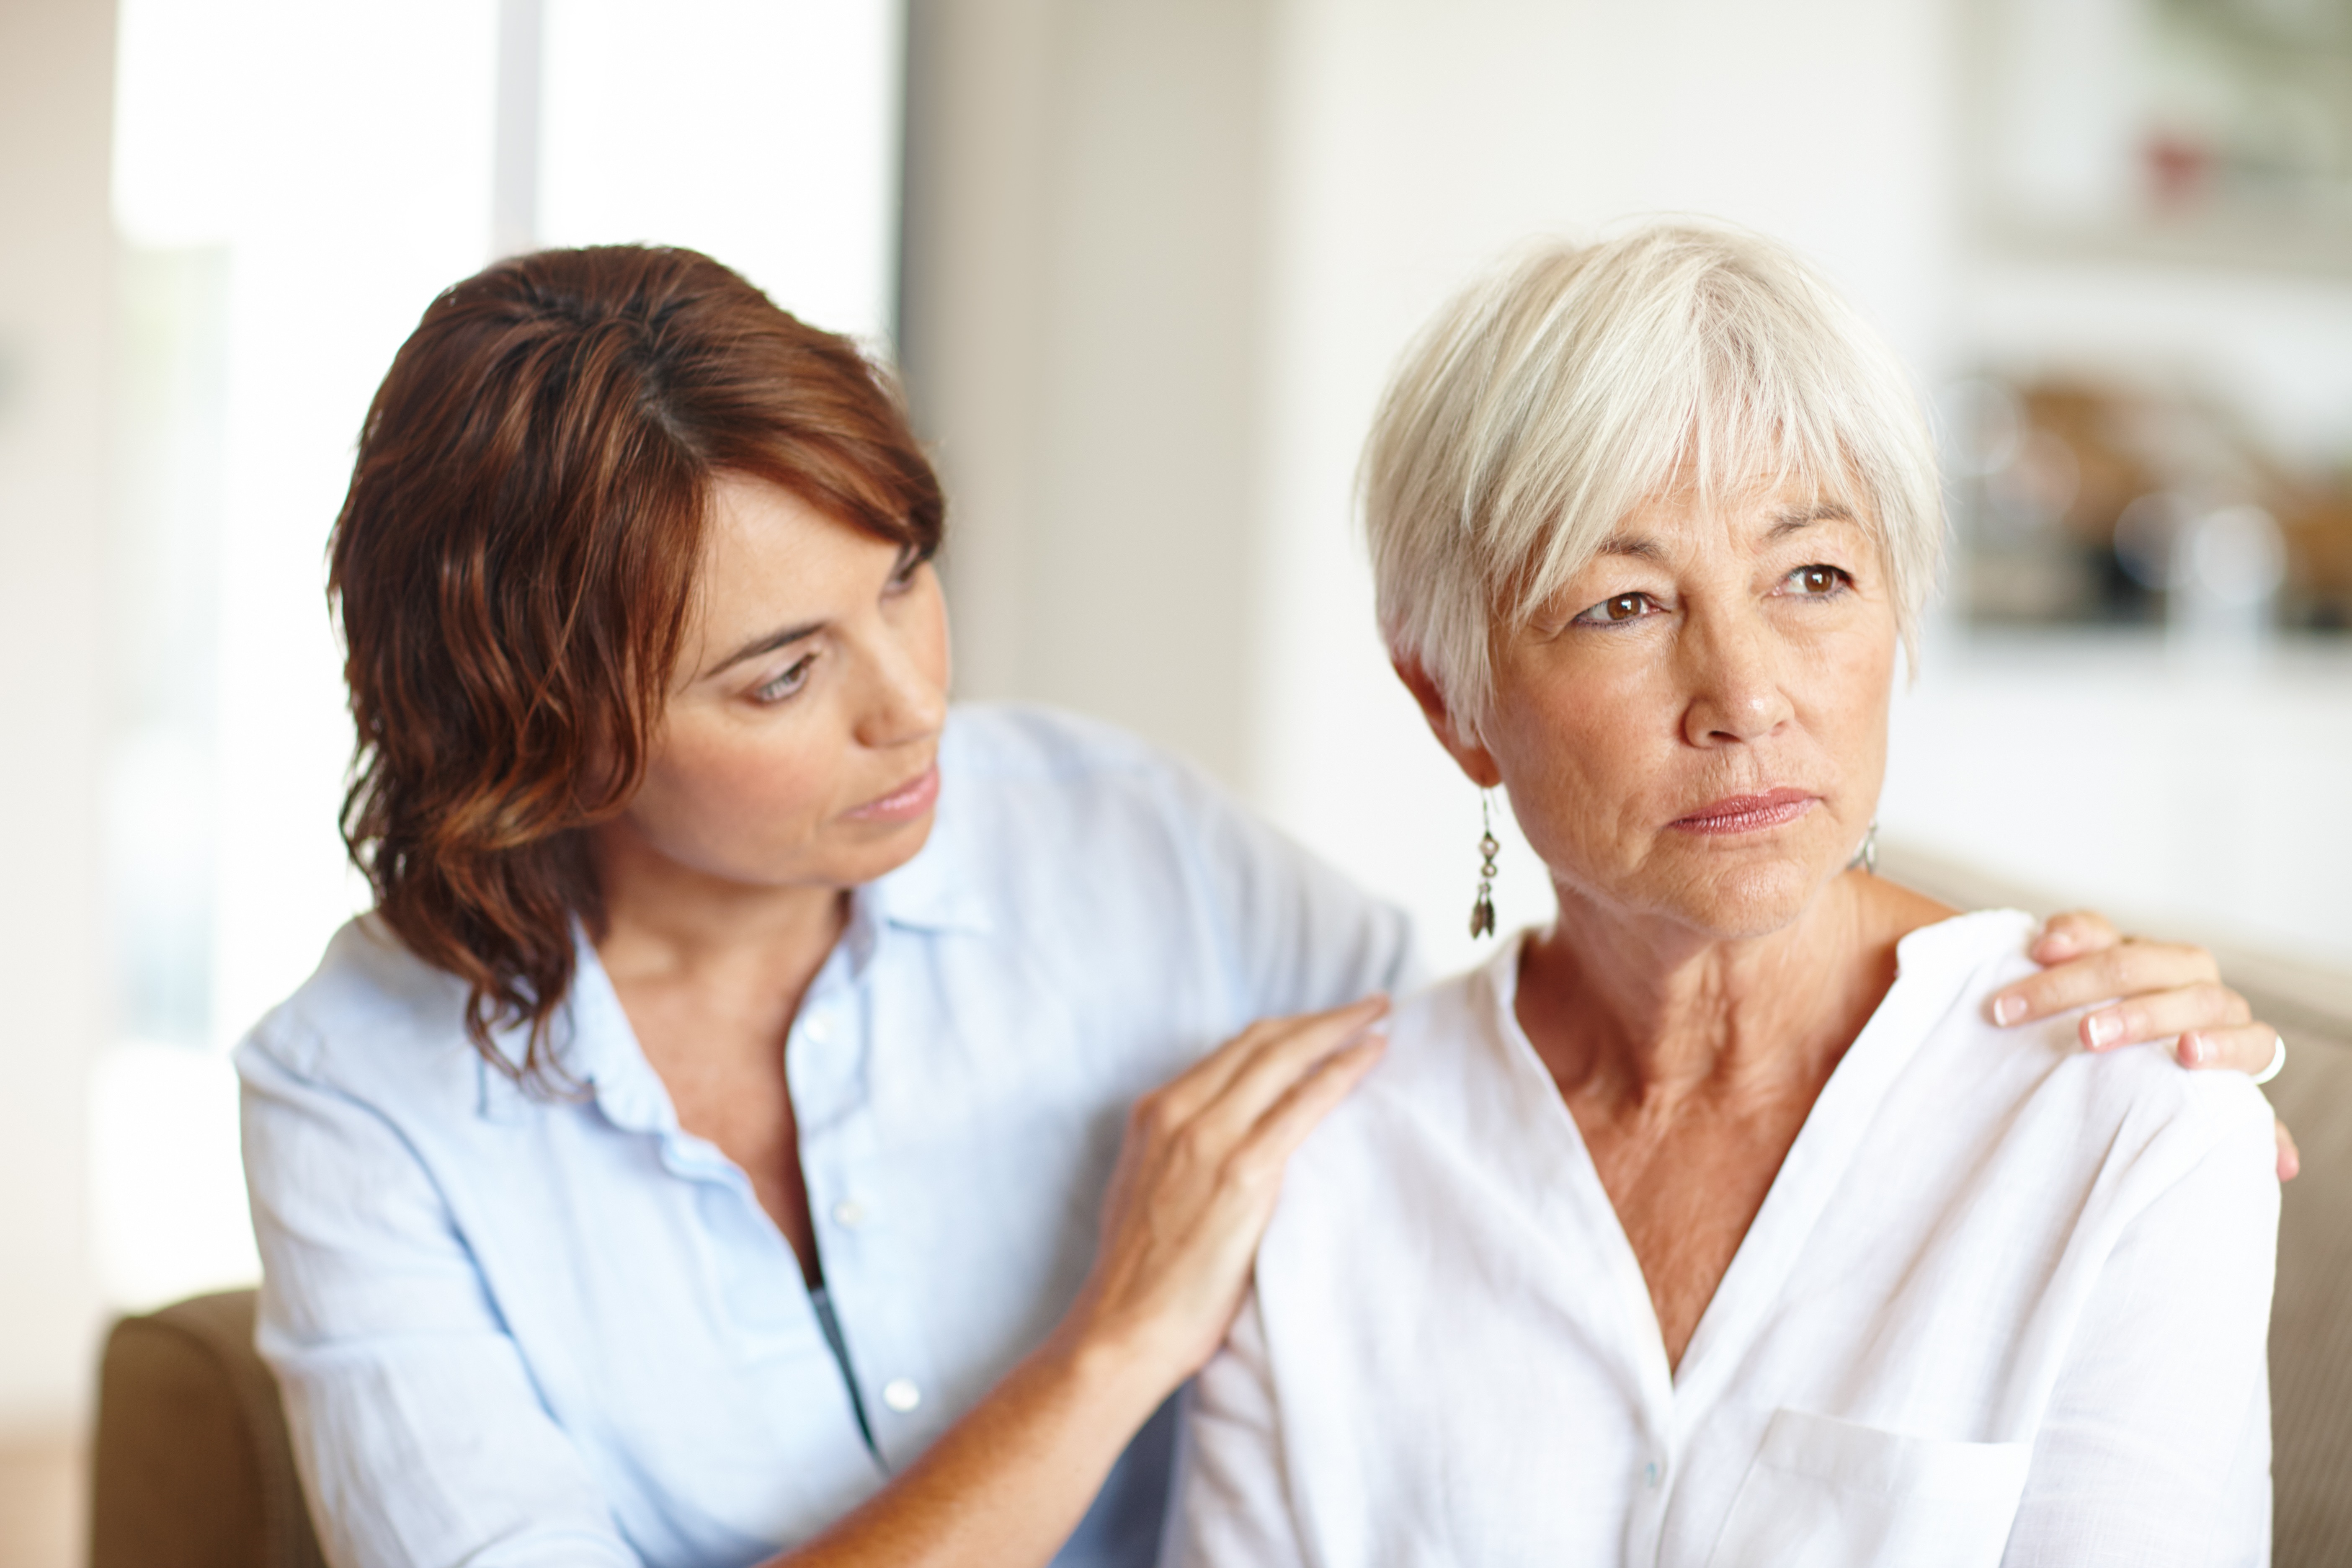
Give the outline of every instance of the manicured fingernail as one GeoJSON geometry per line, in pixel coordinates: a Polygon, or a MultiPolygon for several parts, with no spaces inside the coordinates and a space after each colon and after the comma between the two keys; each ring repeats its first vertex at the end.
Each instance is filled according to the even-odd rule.
{"type": "Polygon", "coordinates": [[[2176,1056],[2182,1066],[2193,1068],[2204,1065],[2210,1058],[2210,1048],[2200,1036],[2187,1033],[2179,1038],[2176,1056]]]}
{"type": "Polygon", "coordinates": [[[2006,1026],[2021,1019],[2026,1010],[2026,1003],[2021,996],[2004,995],[1996,1000],[1993,1010],[1995,1023],[2006,1026]]]}
{"type": "Polygon", "coordinates": [[[2094,1049],[2102,1048],[2119,1037],[2122,1032],[2121,1021],[2113,1014],[2095,1014],[2085,1019],[2084,1030],[2089,1047],[2094,1049]]]}

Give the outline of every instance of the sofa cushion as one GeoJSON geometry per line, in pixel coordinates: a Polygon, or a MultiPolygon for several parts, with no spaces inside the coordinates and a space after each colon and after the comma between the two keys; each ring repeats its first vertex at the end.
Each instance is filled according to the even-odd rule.
{"type": "Polygon", "coordinates": [[[91,1568],[324,1568],[298,1482],[275,1381],[253,1348],[255,1296],[248,1290],[198,1297],[114,1325],[104,1351],[92,1479],[91,1568]]]}

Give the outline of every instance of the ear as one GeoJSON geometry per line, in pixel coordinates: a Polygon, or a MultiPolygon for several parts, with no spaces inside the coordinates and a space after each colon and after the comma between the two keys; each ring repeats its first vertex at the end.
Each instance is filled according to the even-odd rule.
{"type": "Polygon", "coordinates": [[[1418,662],[1401,656],[1391,659],[1392,668],[1418,702],[1433,735],[1465,774],[1482,788],[1495,788],[1501,781],[1501,773],[1492,755],[1472,730],[1457,721],[1438,684],[1418,662]]]}

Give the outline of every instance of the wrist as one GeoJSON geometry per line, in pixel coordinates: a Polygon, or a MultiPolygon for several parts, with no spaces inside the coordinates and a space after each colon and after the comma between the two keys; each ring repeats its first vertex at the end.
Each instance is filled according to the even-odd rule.
{"type": "Polygon", "coordinates": [[[1105,1418],[1130,1430],[1139,1426],[1196,1369],[1152,1343],[1151,1339],[1096,1320],[1082,1299],[1034,1354],[1041,1371],[1084,1409],[1101,1412],[1105,1418]]]}

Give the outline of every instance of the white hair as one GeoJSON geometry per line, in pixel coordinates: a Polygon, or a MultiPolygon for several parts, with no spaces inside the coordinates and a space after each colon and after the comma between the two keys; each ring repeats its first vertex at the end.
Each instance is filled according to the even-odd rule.
{"type": "Polygon", "coordinates": [[[1426,671],[1460,722],[1475,731],[1488,716],[1494,635],[1522,625],[1591,559],[1626,512],[1677,484],[1695,484],[1703,502],[1795,479],[1844,505],[1875,534],[1892,588],[1899,632],[1916,659],[1916,622],[1942,558],[1943,515],[1934,445],[1906,370],[1874,330],[1790,249],[1758,235],[1685,224],[1654,224],[1599,245],[1542,244],[1454,296],[1408,350],[1378,410],[1362,460],[1360,484],[1381,629],[1392,655],[1426,671]]]}

